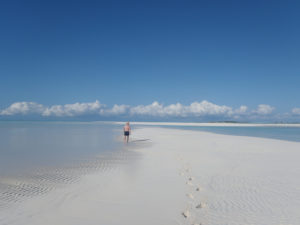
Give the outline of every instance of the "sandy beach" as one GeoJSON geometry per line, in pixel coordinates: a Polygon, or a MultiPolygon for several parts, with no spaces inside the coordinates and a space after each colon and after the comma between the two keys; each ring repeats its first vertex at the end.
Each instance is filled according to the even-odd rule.
{"type": "Polygon", "coordinates": [[[205,132],[152,127],[134,129],[131,141],[125,149],[113,155],[87,162],[73,169],[67,168],[56,173],[50,171],[48,174],[55,174],[56,180],[51,181],[45,176],[43,182],[34,182],[34,179],[23,180],[21,184],[11,180],[1,181],[3,185],[9,183],[11,187],[15,187],[16,192],[8,191],[6,197],[24,194],[25,198],[20,201],[15,197],[16,202],[1,208],[0,213],[0,225],[22,225],[26,224],[35,225],[74,225],[78,224],[92,225],[96,224],[115,225],[125,224],[130,225],[185,225],[190,224],[215,225],[219,224],[242,225],[258,224],[275,225],[300,225],[300,166],[299,162],[300,154],[300,143],[262,138],[216,134],[205,132]],[[70,177],[70,174],[81,174],[76,179],[59,183],[59,177],[70,177]]]}

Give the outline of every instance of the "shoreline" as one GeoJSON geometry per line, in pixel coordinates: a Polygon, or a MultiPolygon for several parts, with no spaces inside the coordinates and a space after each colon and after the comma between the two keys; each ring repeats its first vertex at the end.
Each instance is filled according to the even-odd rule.
{"type": "Polygon", "coordinates": [[[180,130],[168,128],[146,127],[134,130],[132,136],[133,146],[128,145],[124,151],[139,156],[124,160],[117,156],[106,169],[84,174],[79,182],[73,183],[41,195],[32,197],[9,208],[0,212],[0,224],[16,225],[27,224],[36,225],[47,224],[98,224],[115,225],[121,223],[135,225],[201,224],[206,225],[229,224],[237,225],[264,224],[274,225],[283,224],[299,224],[300,218],[298,214],[300,199],[299,181],[300,169],[298,161],[300,154],[300,143],[256,137],[224,135],[200,131],[180,130]]]}
{"type": "MultiPolygon", "coordinates": [[[[221,123],[217,122],[205,123],[179,122],[129,122],[133,125],[138,125],[157,126],[186,126],[205,127],[300,127],[300,124],[296,123],[282,123],[284,124],[277,123],[279,124],[273,123],[221,123]]],[[[123,122],[115,121],[107,122],[107,123],[111,123],[115,124],[122,125],[125,123],[123,122]]]]}

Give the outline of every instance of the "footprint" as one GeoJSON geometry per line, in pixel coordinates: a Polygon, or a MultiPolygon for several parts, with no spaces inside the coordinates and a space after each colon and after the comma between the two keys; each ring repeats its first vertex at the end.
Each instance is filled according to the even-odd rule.
{"type": "Polygon", "coordinates": [[[194,186],[194,184],[188,181],[185,183],[190,186],[194,186]]]}
{"type": "Polygon", "coordinates": [[[191,198],[189,199],[194,199],[194,196],[191,194],[187,194],[187,197],[191,198]]]}
{"type": "Polygon", "coordinates": [[[191,181],[194,180],[194,177],[191,177],[187,180],[191,181]]]}
{"type": "Polygon", "coordinates": [[[202,203],[198,204],[195,208],[200,209],[201,208],[205,208],[206,207],[206,203],[202,203]]]}
{"type": "Polygon", "coordinates": [[[183,218],[187,218],[191,216],[191,213],[187,210],[183,212],[182,211],[182,215],[185,217],[183,218]]]}
{"type": "Polygon", "coordinates": [[[197,186],[196,191],[200,191],[201,189],[202,188],[198,187],[197,186]]]}

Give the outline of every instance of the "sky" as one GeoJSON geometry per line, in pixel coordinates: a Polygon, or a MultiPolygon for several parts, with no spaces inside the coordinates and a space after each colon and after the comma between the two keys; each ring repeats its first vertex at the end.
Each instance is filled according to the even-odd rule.
{"type": "Polygon", "coordinates": [[[23,119],[51,119],[118,120],[122,119],[164,121],[180,120],[187,121],[217,121],[221,120],[248,121],[293,121],[300,122],[300,13],[300,1],[174,1],[54,1],[23,1],[13,0],[0,2],[0,120],[23,119]]]}

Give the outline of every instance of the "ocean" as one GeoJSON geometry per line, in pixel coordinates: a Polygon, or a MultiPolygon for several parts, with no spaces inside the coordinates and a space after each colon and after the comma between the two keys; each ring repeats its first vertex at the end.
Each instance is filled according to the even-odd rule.
{"type": "Polygon", "coordinates": [[[122,142],[116,140],[122,134],[121,129],[116,125],[101,123],[69,122],[0,122],[0,176],[3,175],[17,174],[21,172],[26,172],[37,168],[44,167],[52,168],[57,167],[76,161],[84,160],[103,153],[116,151],[122,149],[122,142]]]}

